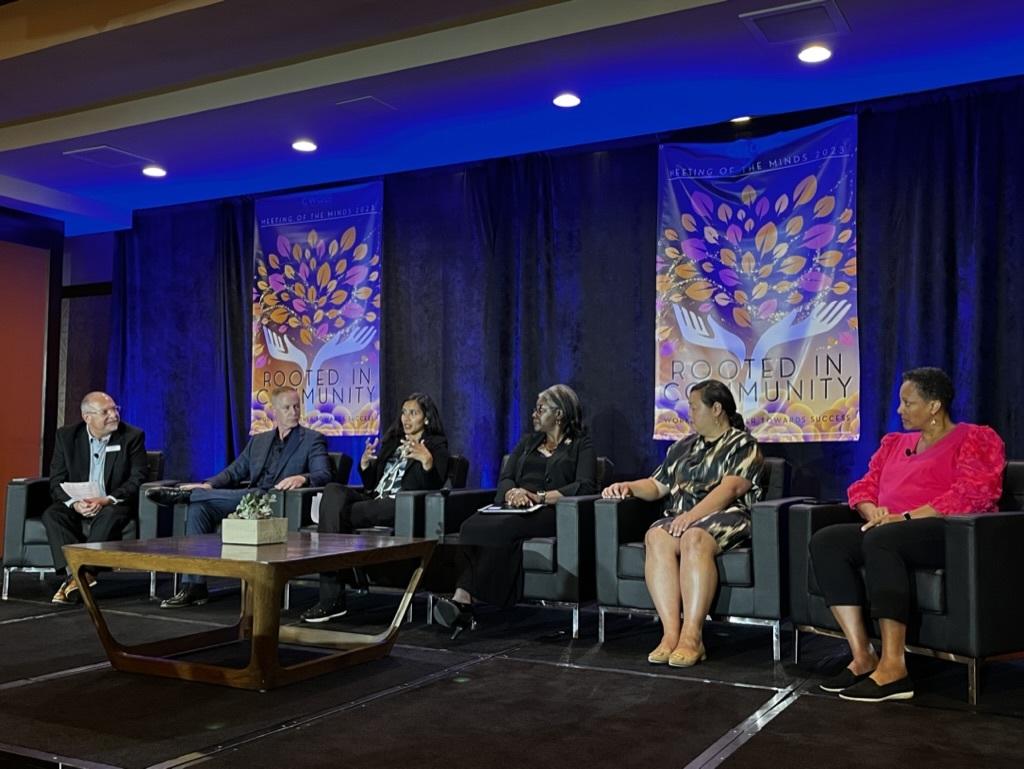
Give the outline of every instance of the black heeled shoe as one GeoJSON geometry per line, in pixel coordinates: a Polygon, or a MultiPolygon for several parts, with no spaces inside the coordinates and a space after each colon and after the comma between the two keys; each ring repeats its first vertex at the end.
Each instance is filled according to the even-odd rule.
{"type": "Polygon", "coordinates": [[[476,624],[475,617],[472,604],[459,602],[452,599],[441,598],[434,607],[433,616],[436,622],[444,628],[454,630],[450,639],[455,640],[464,629],[474,629],[476,624]]]}

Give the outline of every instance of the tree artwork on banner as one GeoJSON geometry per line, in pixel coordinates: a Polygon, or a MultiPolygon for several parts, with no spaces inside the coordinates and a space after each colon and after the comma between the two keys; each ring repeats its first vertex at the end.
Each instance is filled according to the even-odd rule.
{"type": "Polygon", "coordinates": [[[815,135],[808,146],[783,152],[761,149],[757,159],[745,159],[742,172],[711,180],[694,178],[695,167],[663,164],[662,227],[657,258],[657,377],[655,437],[676,438],[689,433],[687,386],[711,377],[729,384],[749,428],[762,441],[856,440],[859,435],[859,377],[858,322],[856,306],[855,153],[852,145],[815,135]]]}
{"type": "Polygon", "coordinates": [[[361,382],[358,373],[344,379],[332,365],[338,358],[360,354],[351,370],[379,362],[380,256],[362,241],[356,226],[350,226],[338,237],[325,240],[317,230],[310,227],[301,237],[291,241],[285,234],[277,235],[275,251],[256,254],[256,279],[253,298],[253,366],[254,370],[253,433],[272,428],[273,422],[266,409],[270,388],[256,388],[258,382],[288,383],[300,391],[304,402],[303,425],[331,435],[374,434],[379,430],[379,400],[368,378],[361,382]],[[269,368],[280,370],[284,363],[295,365],[302,381],[283,375],[279,379],[269,376],[269,368]]]}

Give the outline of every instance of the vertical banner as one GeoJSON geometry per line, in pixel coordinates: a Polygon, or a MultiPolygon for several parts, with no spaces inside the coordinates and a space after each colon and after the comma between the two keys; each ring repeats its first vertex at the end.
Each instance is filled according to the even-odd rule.
{"type": "Polygon", "coordinates": [[[856,267],[856,117],[848,117],[799,130],[725,144],[661,145],[659,171],[659,231],[657,261],[655,439],[677,439],[690,433],[687,397],[691,385],[711,377],[728,384],[752,433],[763,442],[838,441],[859,440],[859,360],[856,267]]]}
{"type": "Polygon", "coordinates": [[[270,429],[273,424],[266,410],[273,388],[287,384],[299,390],[304,406],[301,424],[329,435],[376,435],[379,429],[380,372],[379,365],[382,182],[360,185],[257,200],[253,293],[252,407],[251,435],[270,429]]]}

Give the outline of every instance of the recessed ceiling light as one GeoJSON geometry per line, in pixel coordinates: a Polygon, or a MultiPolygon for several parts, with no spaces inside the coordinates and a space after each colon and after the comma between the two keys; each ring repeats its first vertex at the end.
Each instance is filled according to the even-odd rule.
{"type": "Polygon", "coordinates": [[[749,116],[740,116],[731,119],[730,122],[735,123],[742,123],[749,122],[752,118],[749,116]]]}
{"type": "Polygon", "coordinates": [[[317,149],[317,145],[311,141],[304,139],[295,141],[291,146],[294,149],[301,152],[312,152],[317,149]]]}
{"type": "Polygon", "coordinates": [[[142,170],[142,173],[148,177],[159,178],[167,176],[167,171],[163,168],[154,164],[145,166],[142,170]]]}
{"type": "Polygon", "coordinates": [[[798,55],[798,58],[805,63],[820,63],[830,58],[832,54],[831,50],[821,45],[811,45],[801,50],[798,55]]]}
{"type": "Polygon", "coordinates": [[[579,97],[572,93],[567,92],[558,95],[553,100],[553,102],[556,106],[564,108],[570,108],[578,106],[581,102],[579,97]]]}

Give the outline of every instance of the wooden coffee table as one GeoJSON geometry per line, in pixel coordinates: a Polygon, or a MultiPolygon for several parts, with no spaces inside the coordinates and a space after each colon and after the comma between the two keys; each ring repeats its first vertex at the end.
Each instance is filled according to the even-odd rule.
{"type": "Polygon", "coordinates": [[[259,546],[222,545],[219,534],[73,545],[63,547],[72,573],[77,575],[84,565],[130,570],[175,572],[238,578],[243,581],[241,614],[235,625],[146,644],[126,646],[114,639],[85,580],[79,579],[82,595],[106,652],[114,669],[258,690],[278,687],[387,655],[394,644],[399,627],[436,544],[435,540],[369,535],[290,533],[286,543],[259,546]],[[384,631],[373,635],[328,630],[306,625],[280,626],[282,592],[289,579],[315,573],[408,559],[420,559],[391,623],[384,631]],[[246,668],[234,668],[172,658],[177,655],[239,641],[251,642],[251,655],[246,668]],[[316,647],[324,654],[290,665],[280,664],[279,643],[316,647]]]}

